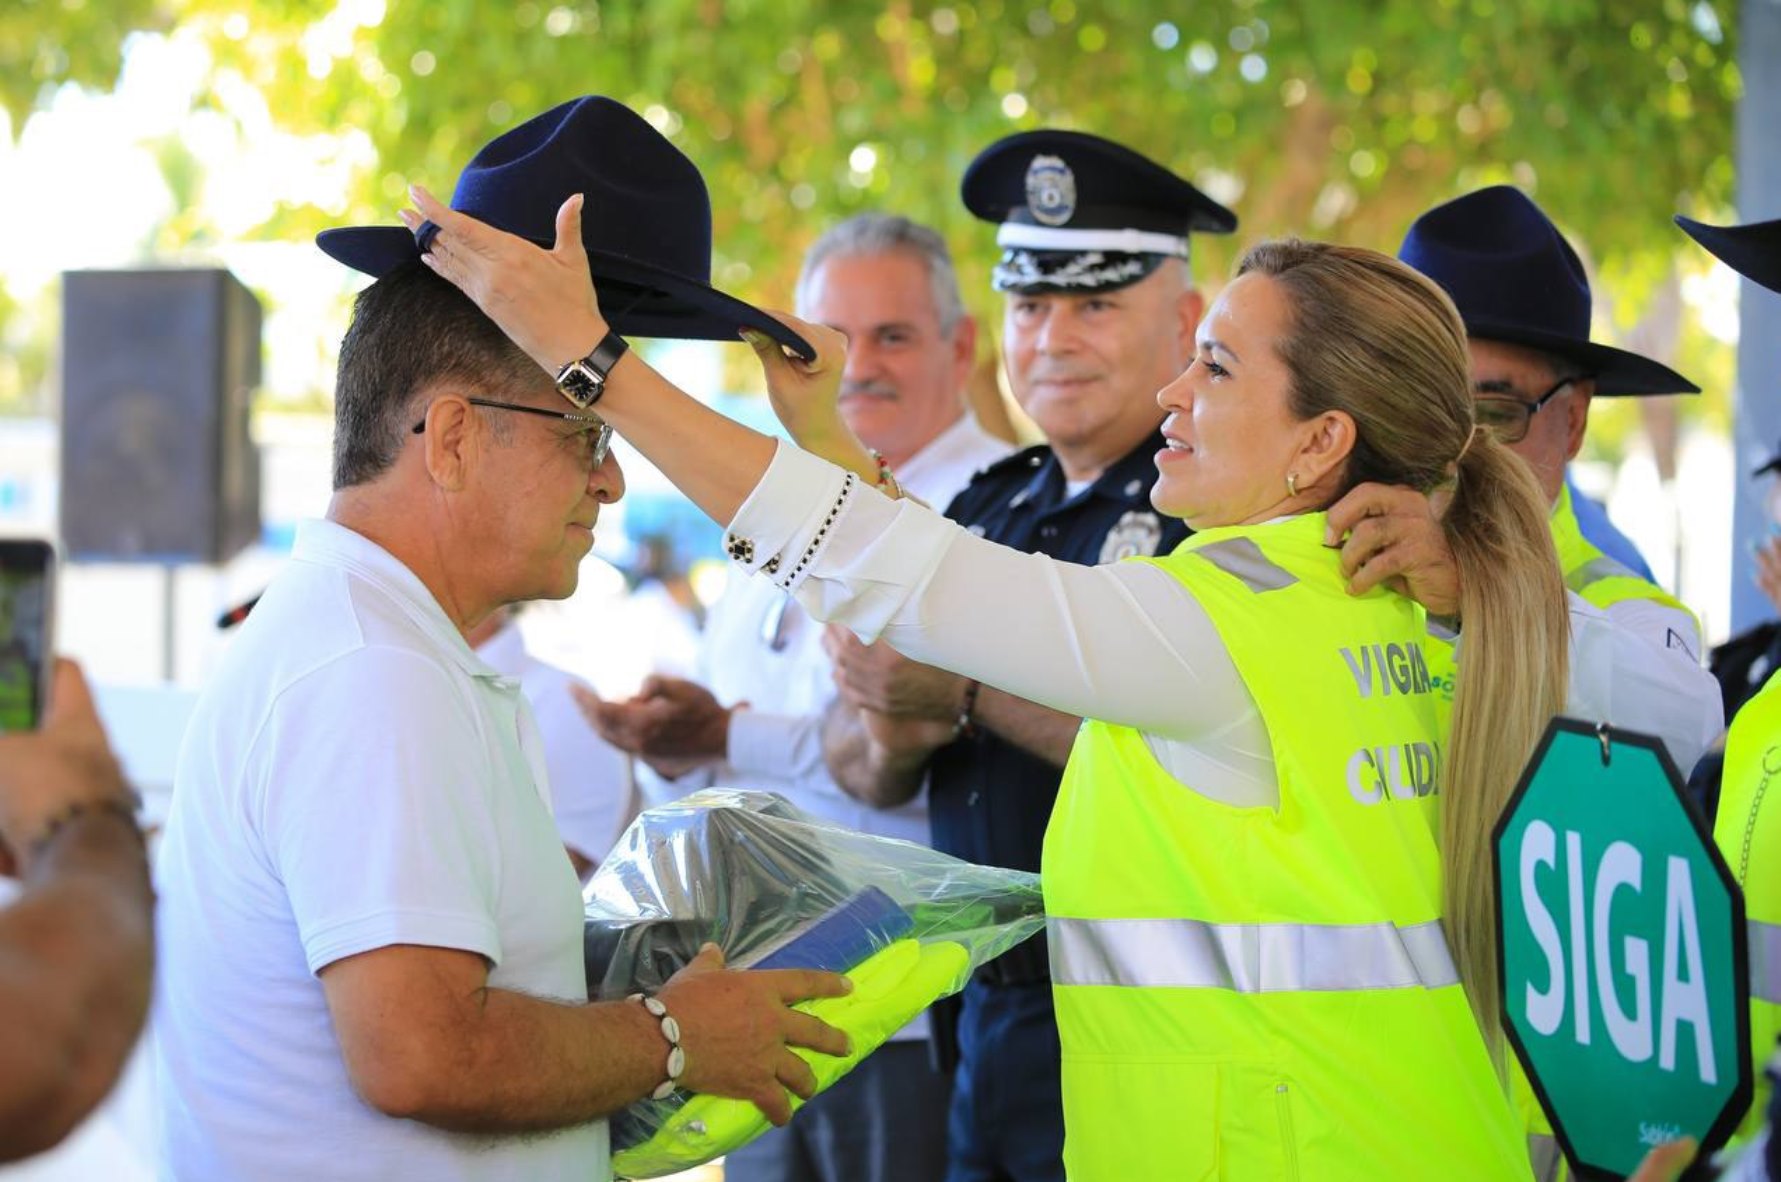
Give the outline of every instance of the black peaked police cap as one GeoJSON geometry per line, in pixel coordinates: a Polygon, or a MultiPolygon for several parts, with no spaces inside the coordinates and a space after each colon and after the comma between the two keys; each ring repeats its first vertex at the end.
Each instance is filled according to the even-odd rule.
{"type": "Polygon", "coordinates": [[[1678,215],[1674,222],[1702,246],[1739,274],[1777,293],[1781,293],[1781,219],[1733,226],[1713,226],[1678,215]]]}
{"type": "MultiPolygon", "coordinates": [[[[560,105],[500,135],[477,152],[460,177],[450,204],[453,209],[549,248],[555,241],[555,213],[571,194],[584,193],[583,236],[605,319],[621,334],[680,339],[736,340],[739,327],[756,329],[808,360],[816,354],[804,339],[771,316],[710,286],[712,224],[709,194],[696,166],[637,113],[608,97],[587,96],[560,105]]],[[[362,226],[326,230],[316,243],[334,259],[377,277],[421,255],[419,241],[432,231],[427,225],[417,235],[400,226],[362,226]]]]}
{"type": "Polygon", "coordinates": [[[1595,379],[1596,394],[1604,396],[1698,393],[1700,388],[1678,373],[1647,357],[1590,341],[1592,295],[1580,258],[1543,211],[1518,189],[1498,185],[1476,191],[1423,213],[1411,226],[1399,250],[1398,259],[1437,282],[1453,300],[1471,337],[1529,347],[1571,360],[1595,379]]]}
{"type": "Polygon", "coordinates": [[[1118,143],[1087,133],[1059,130],[1037,130],[1008,136],[985,148],[968,167],[960,187],[964,205],[978,218],[999,225],[997,240],[1004,252],[992,278],[996,290],[1026,293],[1105,291],[1127,286],[1147,276],[1168,257],[1188,258],[1190,232],[1228,234],[1237,228],[1237,216],[1169,169],[1118,143]]]}

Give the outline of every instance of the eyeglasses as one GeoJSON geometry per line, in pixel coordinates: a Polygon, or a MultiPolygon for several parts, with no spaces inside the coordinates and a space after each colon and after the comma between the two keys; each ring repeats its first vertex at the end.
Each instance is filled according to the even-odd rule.
{"type": "MultiPolygon", "coordinates": [[[[591,455],[587,458],[588,469],[592,471],[602,466],[609,453],[613,432],[612,426],[596,414],[555,411],[506,402],[469,396],[466,400],[473,405],[490,408],[503,409],[557,419],[582,428],[579,434],[584,440],[591,435],[593,439],[591,455]]],[[[424,433],[426,423],[424,417],[411,428],[411,433],[417,435],[424,433]]]]}
{"type": "Polygon", "coordinates": [[[1478,426],[1490,431],[1502,444],[1513,444],[1522,441],[1529,431],[1533,415],[1543,408],[1567,386],[1584,379],[1584,375],[1573,375],[1561,379],[1532,401],[1510,396],[1481,395],[1475,399],[1475,415],[1478,426]]]}

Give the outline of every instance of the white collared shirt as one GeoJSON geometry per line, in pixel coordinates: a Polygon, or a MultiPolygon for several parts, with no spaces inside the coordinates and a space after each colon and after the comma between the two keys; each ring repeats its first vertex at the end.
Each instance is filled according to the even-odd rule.
{"type": "Polygon", "coordinates": [[[578,1004],[586,1000],[580,891],[550,816],[543,744],[518,683],[479,660],[422,582],[388,552],[338,523],[311,521],[300,526],[291,562],[271,584],[199,700],[180,755],[170,815],[157,864],[160,975],[154,1021],[164,1176],[190,1180],[260,1178],[584,1179],[608,1176],[606,1123],[520,1137],[472,1136],[387,1117],[363,1103],[350,1085],[317,972],[336,960],[398,943],[473,951],[488,960],[490,986],[578,1004]]]}
{"type": "Polygon", "coordinates": [[[939,511],[945,512],[951,499],[964,489],[976,473],[1013,452],[1014,446],[984,430],[968,410],[949,427],[903,463],[894,473],[901,487],[939,511]]]}

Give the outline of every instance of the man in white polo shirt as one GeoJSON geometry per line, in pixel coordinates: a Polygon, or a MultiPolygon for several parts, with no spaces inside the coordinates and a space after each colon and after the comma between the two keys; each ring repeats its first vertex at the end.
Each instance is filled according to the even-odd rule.
{"type": "MultiPolygon", "coordinates": [[[[323,248],[379,278],[359,296],[339,360],[334,489],[327,519],[302,525],[291,562],[267,590],[198,704],[183,747],[159,866],[162,976],[155,1019],[165,1175],[180,1179],[592,1179],[609,1177],[605,1114],[673,1087],[750,1099],[776,1121],[789,1119],[788,1089],[808,1096],[815,1081],[789,1045],[840,1053],[846,1038],[789,1004],[846,990],[830,973],[730,973],[710,947],[651,999],[588,1004],[579,886],[551,818],[544,746],[518,683],[473,654],[465,635],[503,604],[571,593],[601,506],[622,496],[623,479],[586,390],[554,383],[462,295],[419,261],[415,235],[394,227],[330,231],[323,248]]],[[[614,192],[605,223],[587,230],[590,253],[676,203],[673,176],[705,193],[692,165],[636,115],[609,100],[583,99],[528,122],[484,149],[460,180],[458,200],[517,233],[544,234],[566,192],[614,192]],[[586,159],[651,160],[655,189],[631,199],[587,173],[586,159]]],[[[754,310],[729,300],[717,320],[726,329],[754,310]]]]}

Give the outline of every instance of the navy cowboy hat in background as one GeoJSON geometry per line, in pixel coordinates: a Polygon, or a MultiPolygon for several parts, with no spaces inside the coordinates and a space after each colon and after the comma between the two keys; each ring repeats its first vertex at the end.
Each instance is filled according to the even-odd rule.
{"type": "Polygon", "coordinates": [[[1781,293],[1781,219],[1733,226],[1711,226],[1677,214],[1674,222],[1702,246],[1738,273],[1773,291],[1781,293]]]}
{"type": "MultiPolygon", "coordinates": [[[[816,353],[804,339],[771,316],[709,286],[712,229],[709,193],[696,166],[638,114],[610,98],[589,95],[560,105],[498,136],[477,153],[459,178],[450,207],[549,248],[555,241],[555,212],[572,193],[584,193],[583,236],[605,319],[622,335],[682,339],[735,340],[740,327],[755,328],[809,361],[816,353]]],[[[332,228],[318,235],[317,244],[334,259],[377,277],[420,255],[419,237],[402,226],[332,228]]]]}
{"type": "Polygon", "coordinates": [[[1698,393],[1700,388],[1668,367],[1643,356],[1590,341],[1592,298],[1581,260],[1543,211],[1520,191],[1508,186],[1490,186],[1436,207],[1415,219],[1400,248],[1397,258],[1437,282],[1453,300],[1471,337],[1528,347],[1569,359],[1595,379],[1595,393],[1602,396],[1698,393]]]}
{"type": "MultiPolygon", "coordinates": [[[[1676,214],[1674,222],[1699,244],[1739,274],[1773,291],[1781,293],[1781,219],[1731,226],[1713,226],[1676,214]]],[[[1752,473],[1753,478],[1781,471],[1781,449],[1752,473]]]]}

